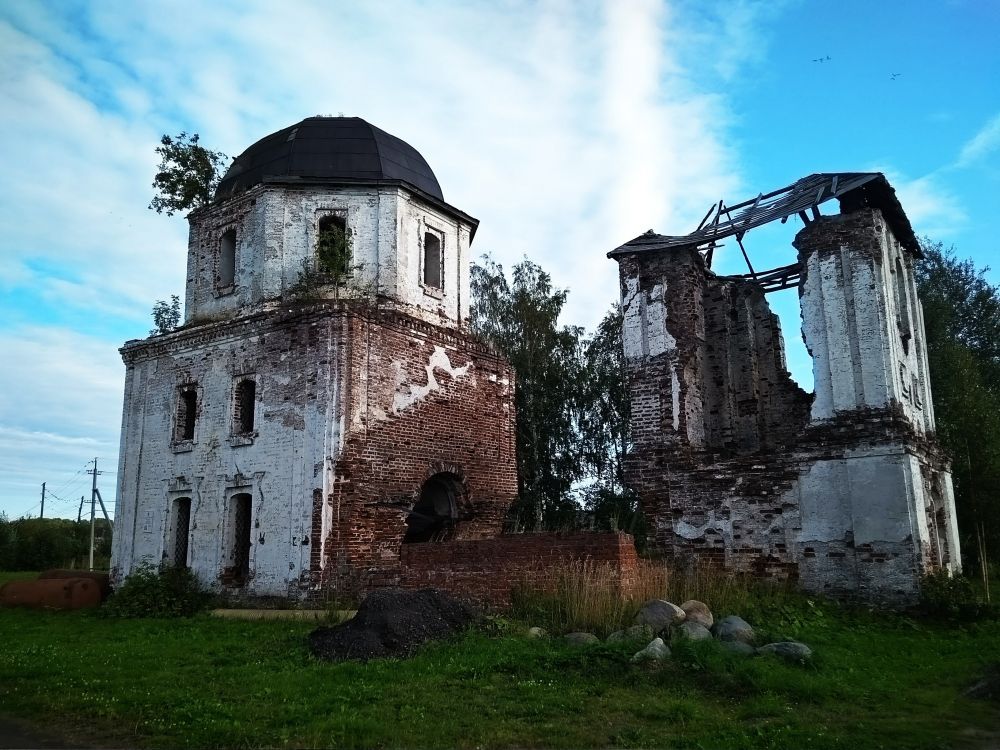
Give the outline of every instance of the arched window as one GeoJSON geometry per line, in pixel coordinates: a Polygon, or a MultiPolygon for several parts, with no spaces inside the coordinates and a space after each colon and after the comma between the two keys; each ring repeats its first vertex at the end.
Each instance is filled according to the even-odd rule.
{"type": "Polygon", "coordinates": [[[254,379],[248,377],[239,381],[236,386],[234,396],[233,414],[234,434],[249,434],[253,432],[255,427],[255,417],[256,383],[254,379]]]}
{"type": "Polygon", "coordinates": [[[172,510],[172,523],[170,544],[166,556],[175,567],[188,567],[188,557],[190,526],[191,497],[183,497],[174,499],[172,510]]]}
{"type": "Polygon", "coordinates": [[[232,496],[230,502],[229,517],[230,523],[227,543],[226,558],[229,564],[224,573],[224,578],[234,585],[245,585],[249,577],[249,570],[251,542],[252,498],[249,493],[240,493],[232,496]]]}
{"type": "Polygon", "coordinates": [[[448,473],[439,473],[431,477],[423,484],[419,497],[406,520],[407,529],[402,543],[416,543],[447,540],[451,536],[458,513],[458,501],[461,491],[461,486],[457,477],[448,473]]]}
{"type": "Polygon", "coordinates": [[[423,285],[438,289],[442,288],[442,269],[441,240],[435,233],[425,232],[423,246],[424,244],[423,285]]]}
{"type": "Polygon", "coordinates": [[[217,283],[220,288],[234,286],[235,276],[236,252],[236,229],[229,229],[223,233],[220,242],[217,270],[217,283]]]}

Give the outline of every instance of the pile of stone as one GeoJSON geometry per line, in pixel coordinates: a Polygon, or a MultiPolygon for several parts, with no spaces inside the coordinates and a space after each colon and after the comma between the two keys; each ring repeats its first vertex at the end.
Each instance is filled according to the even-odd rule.
{"type": "MultiPolygon", "coordinates": [[[[690,599],[679,606],[665,600],[647,601],[639,610],[631,627],[611,633],[606,640],[610,643],[627,641],[648,644],[632,656],[632,662],[662,661],[670,657],[671,652],[668,643],[675,644],[681,641],[716,641],[721,648],[746,656],[772,654],[790,661],[803,663],[812,658],[812,650],[805,644],[794,641],[774,642],[755,647],[757,637],[752,626],[740,617],[733,615],[716,621],[710,609],[705,603],[690,599]]],[[[576,645],[586,645],[601,642],[593,633],[574,632],[564,636],[567,642],[576,645]]],[[[539,628],[531,628],[528,636],[539,637],[545,633],[539,628]]]]}

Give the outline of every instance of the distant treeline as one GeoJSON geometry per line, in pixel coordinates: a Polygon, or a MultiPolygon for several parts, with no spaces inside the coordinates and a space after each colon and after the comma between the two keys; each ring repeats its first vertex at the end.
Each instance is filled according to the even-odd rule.
{"type": "MultiPolygon", "coordinates": [[[[0,570],[39,571],[54,568],[86,568],[89,559],[90,521],[76,521],[54,518],[24,518],[10,520],[0,512],[0,570]]],[[[111,549],[111,531],[106,521],[102,519],[95,525],[95,568],[104,569],[108,567],[111,549]]]]}

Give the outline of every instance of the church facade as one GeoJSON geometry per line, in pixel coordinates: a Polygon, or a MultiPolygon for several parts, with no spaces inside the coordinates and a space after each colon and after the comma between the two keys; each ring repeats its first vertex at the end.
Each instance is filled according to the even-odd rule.
{"type": "Polygon", "coordinates": [[[218,187],[214,203],[190,213],[184,324],[176,331],[126,343],[121,352],[127,368],[118,485],[118,505],[112,561],[113,576],[119,580],[143,563],[186,565],[207,585],[247,597],[301,597],[328,586],[369,586],[399,581],[403,546],[433,541],[486,539],[497,535],[516,492],[513,377],[509,364],[468,334],[470,246],[479,222],[446,202],[428,163],[411,146],[360,119],[314,117],[265,137],[238,156],[218,187]]]}

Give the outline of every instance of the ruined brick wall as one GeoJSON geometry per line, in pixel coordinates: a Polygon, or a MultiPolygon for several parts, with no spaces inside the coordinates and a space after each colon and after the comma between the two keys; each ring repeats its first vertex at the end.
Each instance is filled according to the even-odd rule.
{"type": "Polygon", "coordinates": [[[206,324],[127,346],[122,352],[128,366],[119,481],[118,521],[113,558],[119,576],[144,561],[156,564],[173,554],[176,500],[191,498],[188,564],[207,584],[218,586],[230,579],[235,495],[251,495],[250,576],[240,590],[248,596],[304,596],[340,575],[390,581],[399,576],[399,552],[405,520],[425,480],[444,471],[463,487],[454,538],[478,538],[499,533],[503,516],[516,495],[512,372],[506,363],[467,335],[401,314],[345,302],[295,306],[222,323],[206,324]],[[256,422],[253,434],[239,434],[235,411],[236,386],[248,376],[256,382],[256,422]],[[193,439],[177,441],[178,389],[196,388],[198,410],[193,439]]]}
{"type": "Polygon", "coordinates": [[[513,374],[508,364],[470,337],[392,313],[352,315],[349,324],[347,355],[351,386],[345,400],[347,439],[334,467],[334,475],[327,497],[330,520],[323,541],[324,584],[334,585],[356,579],[378,583],[393,583],[398,579],[406,520],[428,478],[443,474],[456,478],[459,489],[458,516],[449,536],[454,540],[477,539],[498,535],[505,515],[517,492],[514,432],[513,374]]]}
{"type": "Polygon", "coordinates": [[[816,394],[805,394],[786,371],[780,328],[756,283],[711,275],[693,247],[620,255],[624,345],[632,398],[634,449],[626,460],[627,479],[640,496],[654,548],[682,563],[699,560],[759,574],[795,578],[810,590],[902,601],[913,599],[920,574],[937,567],[957,568],[960,561],[948,462],[934,443],[922,315],[913,276],[913,254],[901,247],[879,212],[868,208],[812,222],[795,240],[803,275],[800,292],[805,342],[814,360],[816,394]]]}
{"type": "Polygon", "coordinates": [[[680,250],[621,257],[624,345],[630,386],[634,448],[626,459],[626,471],[641,500],[654,548],[682,559],[695,555],[742,570],[788,567],[790,541],[784,530],[793,528],[777,489],[795,475],[782,467],[761,466],[756,454],[780,449],[808,420],[809,398],[791,379],[785,366],[780,327],[757,285],[711,275],[695,249],[680,250]]]}
{"type": "Polygon", "coordinates": [[[523,585],[538,591],[548,591],[555,585],[559,567],[568,563],[586,561],[607,566],[625,593],[634,582],[637,571],[637,557],[632,537],[621,532],[539,533],[504,536],[492,539],[405,546],[402,551],[402,576],[399,582],[405,588],[437,587],[483,603],[492,608],[509,606],[512,588],[523,585]]]}

